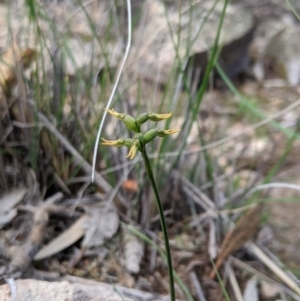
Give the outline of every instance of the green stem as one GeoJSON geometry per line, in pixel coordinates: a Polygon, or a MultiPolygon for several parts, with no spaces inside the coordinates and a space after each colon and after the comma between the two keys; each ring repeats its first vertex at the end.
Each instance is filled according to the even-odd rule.
{"type": "MultiPolygon", "coordinates": [[[[140,239],[144,241],[150,245],[158,251],[160,255],[163,259],[166,264],[167,264],[167,258],[165,254],[153,240],[138,230],[138,229],[131,225],[127,225],[123,223],[121,224],[125,227],[140,239]]],[[[173,272],[174,278],[178,285],[182,291],[186,296],[189,301],[195,301],[193,297],[174,269],[173,268],[173,272]]]]}
{"type": "Polygon", "coordinates": [[[164,242],[166,250],[167,262],[168,268],[169,282],[171,301],[175,301],[175,297],[174,278],[173,271],[171,254],[168,236],[167,228],[163,210],[162,202],[161,202],[157,187],[153,174],[151,166],[146,150],[145,146],[142,142],[141,145],[141,152],[145,166],[146,172],[152,187],[155,197],[160,217],[160,220],[164,238],[164,242]]]}

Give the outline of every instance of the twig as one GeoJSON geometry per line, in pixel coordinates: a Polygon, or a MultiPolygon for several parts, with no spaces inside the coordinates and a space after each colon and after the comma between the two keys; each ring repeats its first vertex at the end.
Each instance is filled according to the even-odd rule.
{"type": "Polygon", "coordinates": [[[217,256],[216,236],[216,227],[214,219],[211,217],[209,221],[210,228],[209,233],[209,234],[208,253],[210,258],[210,260],[214,260],[217,256]]]}

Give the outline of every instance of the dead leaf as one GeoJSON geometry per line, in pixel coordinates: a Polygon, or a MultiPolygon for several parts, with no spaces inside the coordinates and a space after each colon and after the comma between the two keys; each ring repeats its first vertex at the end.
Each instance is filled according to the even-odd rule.
{"type": "Polygon", "coordinates": [[[119,225],[119,216],[117,211],[114,206],[105,204],[104,206],[98,207],[94,206],[90,207],[87,207],[87,211],[89,215],[89,217],[86,234],[84,239],[82,242],[82,247],[84,248],[97,246],[101,246],[105,241],[109,239],[117,232],[119,225]]]}
{"type": "Polygon", "coordinates": [[[12,220],[17,214],[17,210],[13,208],[18,204],[18,203],[22,201],[24,197],[27,192],[27,189],[23,188],[24,189],[17,189],[9,193],[4,195],[0,200],[0,229],[12,220]]]}
{"type": "Polygon", "coordinates": [[[14,207],[21,201],[22,201],[24,197],[27,192],[27,189],[23,188],[24,189],[17,189],[11,192],[6,194],[1,198],[0,199],[0,210],[1,212],[5,212],[9,210],[14,207]]]}
{"type": "Polygon", "coordinates": [[[87,222],[88,217],[86,214],[79,219],[69,228],[64,232],[57,237],[52,240],[51,242],[46,245],[35,255],[34,260],[41,260],[45,258],[49,257],[65,249],[73,244],[81,238],[82,238],[86,231],[85,226],[86,220],[87,222]]]}
{"type": "Polygon", "coordinates": [[[210,275],[210,279],[214,279],[215,275],[215,271],[219,268],[227,257],[234,252],[240,248],[248,241],[253,238],[257,231],[259,226],[262,207],[262,204],[257,204],[256,206],[248,210],[246,214],[242,217],[240,219],[237,223],[234,229],[228,232],[224,240],[219,254],[216,263],[216,269],[212,270],[210,275]]]}

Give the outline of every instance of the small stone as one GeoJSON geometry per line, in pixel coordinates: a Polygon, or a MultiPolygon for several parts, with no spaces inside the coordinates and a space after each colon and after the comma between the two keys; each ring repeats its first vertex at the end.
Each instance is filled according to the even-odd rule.
{"type": "Polygon", "coordinates": [[[280,288],[277,286],[273,284],[263,281],[261,283],[261,293],[263,297],[263,298],[268,299],[272,299],[276,297],[276,296],[280,294],[280,288]]]}

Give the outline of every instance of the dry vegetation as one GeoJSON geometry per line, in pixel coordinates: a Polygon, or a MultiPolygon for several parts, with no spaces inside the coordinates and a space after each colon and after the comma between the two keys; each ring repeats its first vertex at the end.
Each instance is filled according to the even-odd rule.
{"type": "MultiPolygon", "coordinates": [[[[289,62],[300,72],[300,58],[291,53],[285,61],[269,50],[277,40],[276,49],[289,44],[282,35],[281,21],[289,18],[287,28],[299,52],[293,35],[299,31],[299,22],[289,10],[274,1],[241,0],[229,5],[219,40],[222,49],[218,62],[205,87],[205,69],[210,67],[209,53],[220,49],[214,48],[224,0],[214,7],[214,1],[166,1],[165,6],[159,1],[132,1],[133,38],[130,53],[113,100],[113,109],[136,116],[142,112],[173,113],[170,125],[167,121],[162,127],[178,126],[183,130],[176,136],[151,143],[148,148],[167,218],[176,282],[176,293],[179,300],[217,301],[222,300],[300,300],[300,289],[296,282],[300,273],[299,200],[300,191],[299,154],[300,79],[291,71],[289,62]],[[271,38],[267,36],[275,19],[279,26],[271,38]]],[[[126,48],[127,30],[127,8],[123,1],[54,1],[14,0],[0,3],[0,87],[0,274],[4,284],[0,286],[0,300],[60,300],[167,300],[168,280],[162,236],[154,198],[139,156],[130,162],[126,157],[126,149],[98,147],[95,182],[91,182],[93,151],[99,125],[113,86],[126,48]]],[[[130,136],[126,128],[109,117],[105,123],[103,132],[109,140],[130,136]]],[[[287,45],[281,53],[288,53],[287,45]]]]}

